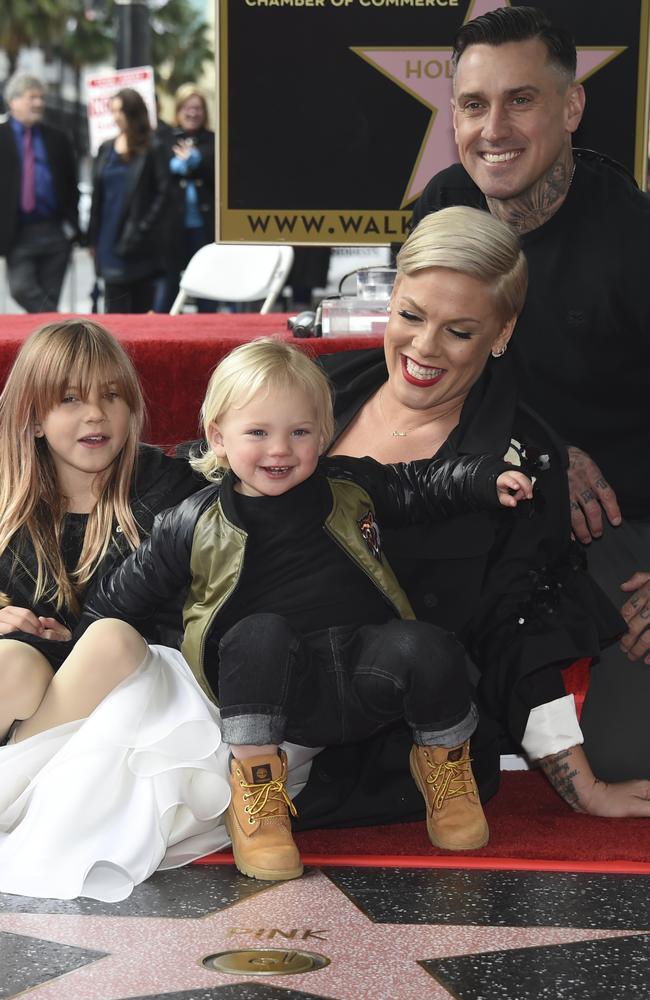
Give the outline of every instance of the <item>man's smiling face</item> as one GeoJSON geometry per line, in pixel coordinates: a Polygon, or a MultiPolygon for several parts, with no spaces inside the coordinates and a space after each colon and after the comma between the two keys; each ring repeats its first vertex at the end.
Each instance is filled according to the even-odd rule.
{"type": "Polygon", "coordinates": [[[581,86],[568,83],[561,71],[549,62],[546,47],[539,38],[493,46],[481,44],[469,46],[459,59],[454,81],[453,119],[460,161],[486,197],[504,200],[520,196],[548,173],[564,151],[580,121],[584,107],[584,93],[581,86]]]}

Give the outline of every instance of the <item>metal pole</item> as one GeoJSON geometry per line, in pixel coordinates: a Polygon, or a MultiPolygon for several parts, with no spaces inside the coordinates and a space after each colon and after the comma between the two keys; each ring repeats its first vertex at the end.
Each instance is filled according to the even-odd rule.
{"type": "Polygon", "coordinates": [[[150,65],[151,59],[150,31],[147,0],[115,0],[117,16],[117,43],[116,68],[121,69],[139,66],[150,65]]]}

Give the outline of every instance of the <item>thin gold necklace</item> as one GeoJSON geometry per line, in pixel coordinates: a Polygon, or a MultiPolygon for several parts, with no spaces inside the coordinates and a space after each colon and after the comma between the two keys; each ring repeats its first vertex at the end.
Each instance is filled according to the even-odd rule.
{"type": "Polygon", "coordinates": [[[377,397],[381,416],[387,430],[388,430],[392,437],[401,438],[408,436],[409,431],[402,431],[391,428],[388,422],[383,408],[382,399],[383,391],[386,383],[384,383],[379,390],[377,397]]]}
{"type": "Polygon", "coordinates": [[[446,438],[448,432],[455,427],[458,421],[454,420],[448,426],[446,424],[447,418],[453,416],[453,410],[432,418],[425,424],[417,425],[406,430],[400,430],[391,428],[384,411],[382,400],[382,394],[387,383],[384,383],[377,394],[378,406],[382,420],[387,430],[392,437],[399,438],[404,438],[416,431],[422,430],[426,427],[430,429],[432,441],[436,443],[436,449],[443,442],[438,440],[438,434],[433,432],[438,428],[447,428],[444,432],[446,438]]]}

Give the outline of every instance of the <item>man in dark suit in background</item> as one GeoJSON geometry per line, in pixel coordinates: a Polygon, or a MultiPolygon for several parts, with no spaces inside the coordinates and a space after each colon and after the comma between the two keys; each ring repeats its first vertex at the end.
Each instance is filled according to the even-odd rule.
{"type": "Polygon", "coordinates": [[[16,302],[29,313],[57,311],[59,297],[71,251],[71,242],[78,230],[78,194],[76,160],[70,139],[61,131],[42,123],[44,108],[44,88],[39,79],[30,74],[18,72],[6,82],[4,95],[9,114],[8,120],[0,125],[0,173],[3,183],[3,210],[0,214],[0,255],[6,256],[9,289],[16,302]]]}

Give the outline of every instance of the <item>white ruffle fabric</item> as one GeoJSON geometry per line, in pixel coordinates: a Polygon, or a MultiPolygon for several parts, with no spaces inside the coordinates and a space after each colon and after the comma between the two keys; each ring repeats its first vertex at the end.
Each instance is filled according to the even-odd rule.
{"type": "MultiPolygon", "coordinates": [[[[177,867],[229,845],[222,817],[229,803],[228,746],[221,741],[219,710],[206,698],[179,651],[152,645],[139,669],[110,693],[89,717],[0,748],[0,892],[39,897],[67,899],[83,896],[108,902],[122,900],[156,870],[177,867]]],[[[315,749],[294,748],[299,752],[290,754],[289,794],[295,794],[304,784],[315,749]]]]}

